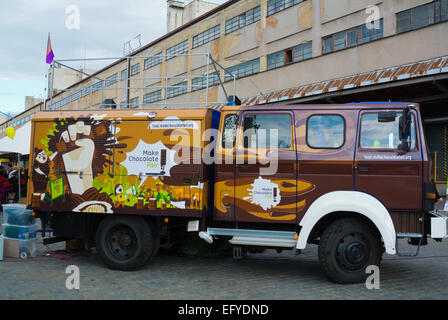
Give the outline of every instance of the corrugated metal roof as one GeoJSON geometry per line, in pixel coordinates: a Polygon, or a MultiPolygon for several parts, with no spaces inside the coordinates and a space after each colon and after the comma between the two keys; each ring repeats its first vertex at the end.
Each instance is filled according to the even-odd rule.
{"type": "Polygon", "coordinates": [[[448,73],[448,56],[428,60],[369,72],[332,80],[329,80],[301,86],[289,89],[280,90],[264,95],[243,99],[241,103],[244,106],[271,103],[279,101],[284,101],[340,91],[367,86],[408,79],[443,73],[448,73]]]}

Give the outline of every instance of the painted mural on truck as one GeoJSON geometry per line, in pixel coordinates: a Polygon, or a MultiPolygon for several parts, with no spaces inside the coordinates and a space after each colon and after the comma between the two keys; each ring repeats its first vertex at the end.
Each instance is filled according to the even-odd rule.
{"type": "Polygon", "coordinates": [[[133,114],[137,119],[131,120],[108,116],[106,113],[58,118],[53,121],[36,121],[35,125],[31,169],[30,195],[32,208],[44,211],[64,211],[102,213],[133,213],[162,210],[169,214],[196,212],[204,207],[202,192],[208,182],[200,180],[200,164],[197,159],[201,154],[201,121],[184,120],[171,116],[155,120],[157,113],[147,113],[141,112],[133,114]]]}

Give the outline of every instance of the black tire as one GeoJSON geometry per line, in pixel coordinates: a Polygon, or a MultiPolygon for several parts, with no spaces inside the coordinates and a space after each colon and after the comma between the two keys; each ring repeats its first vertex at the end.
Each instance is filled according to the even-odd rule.
{"type": "Polygon", "coordinates": [[[153,232],[153,238],[154,244],[153,251],[146,261],[145,261],[144,265],[150,264],[154,259],[157,254],[159,253],[160,245],[160,235],[158,227],[156,227],[155,223],[152,221],[148,221],[150,227],[153,232]]]}
{"type": "Polygon", "coordinates": [[[338,283],[355,283],[364,282],[369,275],[365,273],[366,268],[370,265],[380,266],[381,259],[383,252],[383,246],[380,238],[376,231],[371,228],[367,223],[359,219],[351,218],[346,218],[335,221],[326,228],[321,236],[318,251],[319,261],[322,268],[329,278],[338,283]]]}
{"type": "Polygon", "coordinates": [[[97,230],[95,239],[97,251],[101,259],[109,268],[118,270],[129,271],[137,269],[148,263],[153,256],[154,250],[156,246],[153,228],[146,220],[140,217],[130,216],[118,216],[106,218],[102,220],[97,230]]]}

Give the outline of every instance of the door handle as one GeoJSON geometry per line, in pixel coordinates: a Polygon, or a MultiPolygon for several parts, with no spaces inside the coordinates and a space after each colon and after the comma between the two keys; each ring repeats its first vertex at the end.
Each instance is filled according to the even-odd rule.
{"type": "Polygon", "coordinates": [[[252,167],[250,166],[252,165],[247,164],[236,164],[236,168],[245,169],[252,167]]]}
{"type": "Polygon", "coordinates": [[[355,169],[361,171],[368,171],[370,170],[370,166],[355,166],[355,169]]]}

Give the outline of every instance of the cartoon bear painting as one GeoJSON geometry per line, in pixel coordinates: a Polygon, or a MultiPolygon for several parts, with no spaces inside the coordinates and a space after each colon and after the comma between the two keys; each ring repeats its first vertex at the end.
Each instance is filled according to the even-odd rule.
{"type": "Polygon", "coordinates": [[[44,149],[34,148],[34,152],[36,156],[33,162],[32,176],[33,188],[35,195],[39,195],[42,201],[46,192],[49,179],[48,175],[50,170],[49,159],[44,149]]]}

